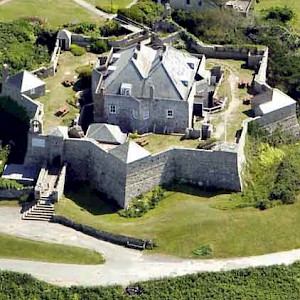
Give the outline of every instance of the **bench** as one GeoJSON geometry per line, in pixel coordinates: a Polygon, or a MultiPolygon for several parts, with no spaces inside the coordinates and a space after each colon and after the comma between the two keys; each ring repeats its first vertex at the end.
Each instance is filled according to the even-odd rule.
{"type": "Polygon", "coordinates": [[[68,112],[69,114],[69,109],[65,106],[61,107],[55,112],[55,114],[56,116],[61,117],[65,116],[68,112]]]}

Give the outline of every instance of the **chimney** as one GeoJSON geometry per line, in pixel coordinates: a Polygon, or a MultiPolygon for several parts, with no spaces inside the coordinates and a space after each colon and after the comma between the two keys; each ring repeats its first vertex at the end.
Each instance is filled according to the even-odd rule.
{"type": "Polygon", "coordinates": [[[3,82],[6,82],[9,76],[9,68],[8,64],[4,64],[2,70],[2,74],[3,82]]]}
{"type": "Polygon", "coordinates": [[[139,41],[136,47],[137,51],[140,51],[141,49],[141,43],[139,41]]]}
{"type": "Polygon", "coordinates": [[[154,86],[152,85],[150,85],[150,99],[153,100],[154,98],[154,86]]]}
{"type": "Polygon", "coordinates": [[[138,55],[137,52],[134,52],[133,54],[133,58],[136,59],[137,59],[138,55]]]}

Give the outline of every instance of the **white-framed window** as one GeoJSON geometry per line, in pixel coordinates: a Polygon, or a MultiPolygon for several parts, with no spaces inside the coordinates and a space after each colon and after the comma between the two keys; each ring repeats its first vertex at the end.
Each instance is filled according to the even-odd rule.
{"type": "Polygon", "coordinates": [[[30,94],[32,95],[35,94],[35,88],[34,88],[30,90],[30,94]]]}
{"type": "Polygon", "coordinates": [[[168,118],[174,118],[174,113],[173,109],[168,109],[166,112],[167,119],[168,118]]]}
{"type": "Polygon", "coordinates": [[[112,114],[116,114],[116,105],[109,105],[109,113],[112,114]]]}
{"type": "Polygon", "coordinates": [[[128,83],[122,83],[121,86],[120,90],[120,94],[126,96],[130,96],[131,94],[132,85],[128,83]]]}
{"type": "Polygon", "coordinates": [[[132,115],[134,119],[138,119],[138,113],[136,109],[132,109],[132,115]]]}

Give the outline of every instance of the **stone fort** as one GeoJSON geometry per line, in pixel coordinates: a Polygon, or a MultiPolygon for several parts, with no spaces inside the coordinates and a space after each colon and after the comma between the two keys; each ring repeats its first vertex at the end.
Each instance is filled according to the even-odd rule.
{"type": "MultiPolygon", "coordinates": [[[[247,121],[243,126],[237,143],[222,143],[210,150],[180,148],[174,147],[156,154],[152,154],[131,140],[112,148],[89,137],[75,138],[70,138],[66,127],[58,127],[47,135],[43,133],[41,117],[42,113],[38,112],[38,116],[31,111],[31,128],[28,134],[28,148],[23,166],[34,166],[40,168],[40,172],[35,190],[36,200],[41,199],[47,183],[47,177],[50,173],[49,166],[56,168],[53,191],[44,196],[57,201],[63,192],[65,176],[81,181],[87,181],[95,188],[117,202],[120,207],[127,207],[131,200],[135,197],[150,190],[156,186],[173,181],[177,181],[196,185],[200,188],[212,188],[233,191],[242,191],[242,171],[245,160],[244,153],[245,140],[247,132],[247,121]]],[[[250,121],[257,122],[271,131],[280,124],[284,130],[292,130],[298,136],[299,128],[296,117],[296,102],[281,92],[268,86],[266,82],[266,73],[268,54],[268,49],[254,57],[259,69],[254,79],[254,86],[258,93],[259,99],[253,102],[253,110],[257,116],[250,121]]],[[[5,95],[9,95],[21,105],[32,110],[32,104],[35,100],[26,101],[31,95],[16,96],[16,91],[12,92],[13,88],[4,88],[5,95]]],[[[253,61],[253,56],[249,51],[233,49],[231,58],[241,58],[241,53],[253,61]]],[[[36,109],[39,111],[43,108],[38,104],[36,109]]],[[[226,55],[231,51],[226,49],[226,55]]],[[[202,47],[200,44],[193,47],[202,47]]]]}

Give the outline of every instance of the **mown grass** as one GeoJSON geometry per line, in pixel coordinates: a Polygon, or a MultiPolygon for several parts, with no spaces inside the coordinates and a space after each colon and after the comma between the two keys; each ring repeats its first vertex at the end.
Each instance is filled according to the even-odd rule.
{"type": "Polygon", "coordinates": [[[90,22],[95,22],[99,23],[104,22],[102,18],[78,5],[74,1],[70,0],[62,0],[58,1],[52,0],[47,1],[41,0],[12,0],[4,4],[0,5],[0,21],[6,22],[21,18],[30,17],[38,17],[45,21],[50,26],[54,28],[60,25],[67,23],[90,22]]]}
{"type": "Polygon", "coordinates": [[[13,200],[0,199],[0,208],[1,206],[6,207],[18,207],[19,205],[19,204],[18,200],[15,200],[11,199],[13,200]]]}
{"type": "Polygon", "coordinates": [[[132,0],[90,0],[86,1],[89,2],[95,6],[97,6],[105,11],[110,12],[116,12],[118,9],[125,8],[132,2],[134,1],[132,0]]]}
{"type": "Polygon", "coordinates": [[[182,135],[174,135],[154,134],[150,134],[145,137],[149,143],[143,147],[151,153],[157,153],[172,147],[192,148],[196,148],[199,144],[199,140],[197,139],[189,139],[181,140],[182,135]]]}
{"type": "Polygon", "coordinates": [[[300,202],[293,205],[278,206],[264,211],[260,211],[254,208],[238,209],[230,209],[231,194],[214,194],[201,192],[190,187],[183,187],[176,191],[170,191],[167,196],[155,209],[150,211],[141,218],[125,219],[121,217],[95,194],[91,193],[88,189],[82,188],[75,193],[70,194],[56,205],[56,212],[73,220],[99,229],[137,237],[154,239],[158,246],[153,252],[174,255],[184,257],[197,257],[191,252],[200,246],[208,244],[212,246],[213,251],[209,257],[234,257],[256,255],[292,249],[300,247],[300,202]],[[218,205],[224,206],[227,210],[216,209],[218,205]]]}
{"type": "Polygon", "coordinates": [[[46,95],[37,100],[44,104],[44,126],[45,132],[49,132],[49,131],[57,126],[62,125],[67,125],[70,120],[74,119],[77,112],[78,114],[80,110],[71,105],[66,102],[74,97],[76,93],[72,87],[64,87],[61,83],[65,80],[76,80],[78,74],[75,72],[76,68],[85,65],[90,65],[96,62],[97,58],[97,55],[91,53],[87,53],[81,56],[75,56],[70,52],[65,52],[60,55],[59,62],[58,70],[55,76],[49,77],[44,80],[46,84],[46,95]],[[59,117],[55,116],[55,112],[62,106],[66,106],[69,110],[69,113],[63,117],[59,117]]]}
{"type": "Polygon", "coordinates": [[[100,253],[91,250],[78,247],[34,241],[26,239],[16,237],[9,235],[4,234],[0,234],[0,258],[21,259],[50,262],[57,263],[80,264],[90,265],[91,264],[103,264],[104,260],[100,253]]]}

